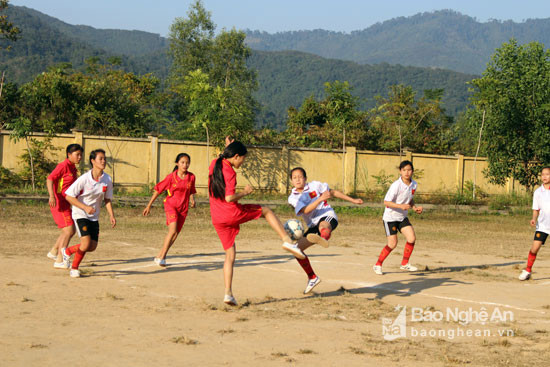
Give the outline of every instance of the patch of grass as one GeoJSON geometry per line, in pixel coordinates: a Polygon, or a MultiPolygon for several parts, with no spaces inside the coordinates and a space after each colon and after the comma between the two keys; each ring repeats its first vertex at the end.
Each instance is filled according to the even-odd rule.
{"type": "Polygon", "coordinates": [[[29,347],[33,349],[43,349],[48,348],[48,346],[43,344],[38,344],[32,343],[29,347]]]}
{"type": "Polygon", "coordinates": [[[198,341],[187,337],[185,336],[180,336],[178,337],[174,337],[170,340],[174,343],[177,344],[191,345],[195,345],[198,344],[198,341]]]}
{"type": "Polygon", "coordinates": [[[359,355],[363,355],[367,353],[363,350],[359,348],[355,347],[351,346],[353,347],[349,347],[350,351],[355,354],[359,355]]]}
{"type": "Polygon", "coordinates": [[[25,297],[23,297],[21,301],[22,302],[33,302],[33,300],[29,298],[25,297]]]}
{"type": "Polygon", "coordinates": [[[239,317],[234,321],[241,322],[245,322],[249,320],[248,318],[244,317],[239,317]]]}
{"type": "Polygon", "coordinates": [[[288,357],[288,354],[287,353],[279,352],[274,352],[270,354],[272,355],[270,356],[280,358],[284,357],[288,357]]]}
{"type": "Polygon", "coordinates": [[[109,299],[115,301],[123,300],[123,298],[121,297],[119,297],[114,294],[107,292],[102,296],[96,298],[99,299],[109,299]]]}
{"type": "Polygon", "coordinates": [[[6,286],[19,286],[21,285],[12,281],[11,281],[7,283],[6,282],[6,286]]]}
{"type": "Polygon", "coordinates": [[[301,349],[296,352],[299,354],[317,354],[316,352],[310,349],[301,349]]]}
{"type": "Polygon", "coordinates": [[[228,329],[224,329],[218,330],[218,333],[222,335],[235,333],[235,330],[230,328],[226,328],[228,329]]]}

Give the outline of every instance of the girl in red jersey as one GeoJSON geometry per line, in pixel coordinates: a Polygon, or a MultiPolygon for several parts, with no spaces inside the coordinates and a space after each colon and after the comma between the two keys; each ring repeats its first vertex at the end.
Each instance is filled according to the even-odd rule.
{"type": "Polygon", "coordinates": [[[237,306],[237,302],[233,296],[232,289],[232,280],[234,263],[236,254],[235,239],[240,229],[240,224],[259,218],[263,216],[277,233],[283,241],[283,248],[291,253],[299,259],[304,259],[305,255],[291,240],[285,231],[280,221],[269,208],[251,204],[242,205],[238,203],[239,199],[251,193],[253,189],[249,184],[240,192],[236,192],[236,174],[234,170],[242,165],[246,157],[247,149],[241,142],[234,141],[227,145],[224,151],[217,159],[213,160],[209,168],[209,196],[212,222],[226,253],[224,265],[224,276],[225,290],[224,303],[237,306]]]}
{"type": "Polygon", "coordinates": [[[77,144],[69,144],[66,149],[66,158],[63,162],[59,163],[47,178],[46,184],[49,194],[49,206],[54,220],[61,232],[56,242],[50,251],[48,252],[47,257],[55,261],[53,267],[61,269],[68,269],[70,265],[63,261],[62,253],[62,249],[66,248],[75,232],[75,229],[71,213],[71,206],[67,201],[65,197],[65,192],[76,179],[78,175],[76,165],[80,163],[82,157],[83,149],[81,145],[77,144]]]}
{"type": "Polygon", "coordinates": [[[155,186],[153,195],[143,212],[144,217],[149,214],[153,203],[162,192],[167,191],[167,197],[164,201],[164,205],[166,216],[166,221],[168,228],[168,232],[164,240],[163,246],[158,255],[154,260],[155,264],[164,267],[166,266],[166,257],[167,253],[177,238],[184,224],[187,215],[189,204],[194,208],[196,204],[194,196],[196,192],[195,185],[195,175],[188,171],[190,164],[190,156],[185,153],[181,153],[175,158],[176,165],[171,173],[155,186]]]}

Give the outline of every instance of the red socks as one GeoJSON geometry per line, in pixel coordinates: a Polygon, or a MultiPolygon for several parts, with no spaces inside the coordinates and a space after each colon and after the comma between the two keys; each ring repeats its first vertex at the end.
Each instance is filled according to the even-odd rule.
{"type": "Polygon", "coordinates": [[[66,253],[70,256],[77,252],[77,251],[79,248],[80,244],[76,244],[78,245],[74,245],[70,247],[67,247],[66,249],[66,253]]]}
{"type": "Polygon", "coordinates": [[[308,257],[307,256],[303,259],[300,259],[296,258],[296,259],[299,263],[303,269],[306,273],[309,279],[313,279],[316,278],[316,274],[314,272],[312,268],[308,257]]]}
{"type": "Polygon", "coordinates": [[[403,257],[401,265],[406,265],[409,261],[409,259],[413,251],[414,247],[415,244],[413,243],[406,242],[404,250],[403,257]]]}
{"type": "Polygon", "coordinates": [[[73,259],[72,265],[72,269],[78,269],[79,265],[83,258],[86,252],[84,252],[79,249],[78,249],[75,254],[74,261],[73,259]]]}
{"type": "Polygon", "coordinates": [[[386,245],[381,252],[379,256],[378,262],[376,264],[377,266],[381,266],[383,262],[386,258],[392,251],[392,249],[388,246],[386,245]]]}
{"type": "Polygon", "coordinates": [[[320,230],[320,236],[326,240],[329,240],[331,236],[331,230],[328,229],[328,228],[324,228],[320,230]]]}
{"type": "Polygon", "coordinates": [[[529,272],[533,271],[532,270],[532,267],[536,259],[537,254],[535,254],[530,251],[528,256],[527,265],[525,270],[529,272]]]}

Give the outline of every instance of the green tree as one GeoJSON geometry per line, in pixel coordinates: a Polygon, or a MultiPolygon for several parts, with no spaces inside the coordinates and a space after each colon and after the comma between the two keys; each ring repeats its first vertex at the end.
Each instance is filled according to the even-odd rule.
{"type": "MultiPolygon", "coordinates": [[[[11,41],[16,41],[20,32],[20,29],[7,19],[7,15],[1,14],[0,17],[0,35],[4,38],[11,41]]],[[[8,6],[9,0],[0,0],[0,13],[2,13],[8,6]]],[[[7,46],[8,50],[11,46],[7,46]]]]}
{"type": "Polygon", "coordinates": [[[199,0],[191,5],[187,18],[177,18],[171,27],[170,40],[170,51],[173,61],[170,83],[173,103],[178,121],[169,128],[173,135],[180,138],[201,138],[207,133],[217,144],[221,144],[226,133],[243,137],[248,136],[252,129],[257,105],[251,93],[257,86],[255,73],[247,68],[246,61],[252,52],[245,44],[245,33],[234,29],[230,31],[223,30],[214,37],[215,26],[211,20],[211,14],[203,8],[203,3],[199,0]]]}
{"type": "Polygon", "coordinates": [[[547,143],[550,131],[550,51],[544,49],[544,45],[534,42],[520,46],[514,38],[497,49],[481,78],[471,81],[475,88],[472,100],[474,107],[479,111],[486,110],[485,125],[482,137],[486,143],[485,149],[489,160],[487,174],[492,183],[503,184],[512,177],[531,190],[537,183],[541,165],[550,163],[550,149],[547,143]]]}

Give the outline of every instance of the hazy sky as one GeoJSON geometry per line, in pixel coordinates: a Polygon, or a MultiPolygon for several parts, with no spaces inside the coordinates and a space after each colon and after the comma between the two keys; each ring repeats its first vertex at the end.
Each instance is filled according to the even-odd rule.
{"type": "MultiPolygon", "coordinates": [[[[353,0],[203,0],[206,9],[212,12],[212,18],[219,28],[229,28],[261,30],[272,33],[280,31],[312,29],[323,29],[346,32],[363,29],[373,24],[401,16],[410,16],[420,12],[448,9],[452,9],[476,18],[482,22],[492,19],[521,21],[531,18],[550,18],[550,0],[544,0],[391,0],[387,1],[353,0]]],[[[191,0],[25,0],[10,0],[10,4],[30,7],[71,24],[85,24],[96,28],[137,29],[166,35],[175,17],[186,16],[191,0]]]]}

